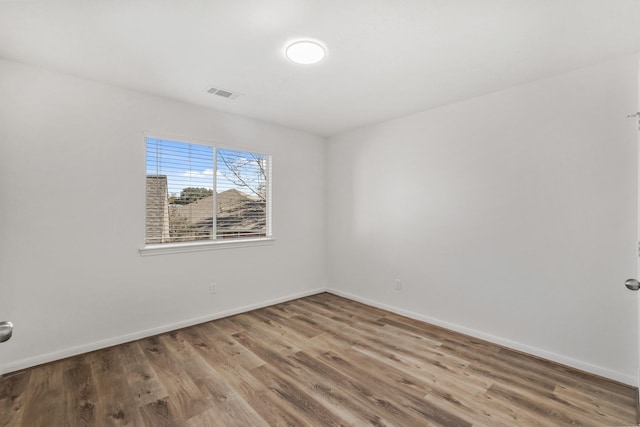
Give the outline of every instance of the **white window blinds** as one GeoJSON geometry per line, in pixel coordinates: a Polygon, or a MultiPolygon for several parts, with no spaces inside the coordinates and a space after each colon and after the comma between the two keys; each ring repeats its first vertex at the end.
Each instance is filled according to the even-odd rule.
{"type": "Polygon", "coordinates": [[[270,176],[271,163],[270,156],[257,153],[218,148],[210,146],[146,137],[146,244],[180,243],[207,240],[269,237],[271,226],[270,215],[271,199],[270,176]]]}

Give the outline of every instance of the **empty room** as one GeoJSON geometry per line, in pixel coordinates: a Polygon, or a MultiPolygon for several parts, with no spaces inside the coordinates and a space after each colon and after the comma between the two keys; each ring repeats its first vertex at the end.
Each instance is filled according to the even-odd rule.
{"type": "Polygon", "coordinates": [[[526,426],[638,426],[638,388],[640,381],[639,259],[640,0],[93,0],[0,0],[0,426],[526,426]]]}

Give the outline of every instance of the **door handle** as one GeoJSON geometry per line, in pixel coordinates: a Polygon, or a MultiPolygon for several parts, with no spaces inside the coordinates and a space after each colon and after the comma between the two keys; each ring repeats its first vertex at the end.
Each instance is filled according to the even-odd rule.
{"type": "Polygon", "coordinates": [[[10,339],[12,335],[13,328],[13,324],[11,322],[7,321],[0,321],[0,343],[4,342],[10,339]]]}
{"type": "Polygon", "coordinates": [[[640,288],[640,283],[638,280],[634,279],[627,279],[625,282],[625,286],[630,290],[634,291],[638,291],[640,288]]]}

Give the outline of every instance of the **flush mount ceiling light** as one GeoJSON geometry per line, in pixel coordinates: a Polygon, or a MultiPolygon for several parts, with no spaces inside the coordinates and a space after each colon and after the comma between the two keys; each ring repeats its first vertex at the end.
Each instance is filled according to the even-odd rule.
{"type": "Polygon", "coordinates": [[[324,47],[319,43],[312,41],[298,41],[289,45],[286,49],[285,53],[288,58],[295,63],[307,65],[316,63],[322,60],[326,54],[324,47]]]}

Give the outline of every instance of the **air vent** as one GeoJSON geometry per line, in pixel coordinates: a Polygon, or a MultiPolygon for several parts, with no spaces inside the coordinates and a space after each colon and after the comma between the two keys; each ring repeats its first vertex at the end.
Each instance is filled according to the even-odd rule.
{"type": "Polygon", "coordinates": [[[240,94],[236,92],[228,91],[230,90],[221,89],[213,87],[209,87],[205,89],[207,93],[219,96],[224,98],[231,99],[236,99],[240,94]]]}

